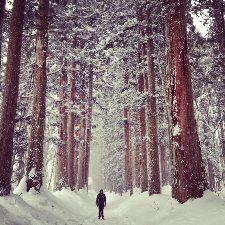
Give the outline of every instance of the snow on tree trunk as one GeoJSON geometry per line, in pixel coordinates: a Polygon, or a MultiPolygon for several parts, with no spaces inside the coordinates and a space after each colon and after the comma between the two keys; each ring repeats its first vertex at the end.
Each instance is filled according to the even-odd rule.
{"type": "Polygon", "coordinates": [[[134,123],[134,135],[136,138],[135,148],[134,157],[134,170],[135,186],[139,188],[140,188],[140,144],[139,127],[140,127],[139,122],[139,111],[135,109],[134,108],[133,119],[135,121],[131,121],[134,123]]]}
{"type": "MultiPolygon", "coordinates": [[[[139,124],[140,148],[139,152],[140,166],[140,184],[142,192],[144,192],[148,190],[148,183],[147,162],[147,156],[146,135],[146,103],[145,101],[141,103],[139,110],[139,124]]],[[[138,89],[141,94],[145,92],[145,77],[142,70],[138,77],[138,89]]],[[[143,10],[142,6],[139,6],[138,11],[138,20],[140,23],[139,28],[140,32],[139,32],[142,37],[144,37],[144,29],[142,25],[140,24],[144,21],[143,14],[143,10]]],[[[141,64],[143,60],[145,52],[144,44],[140,40],[139,47],[139,63],[141,64]]]]}
{"type": "MultiPolygon", "coordinates": [[[[132,160],[131,141],[131,136],[130,117],[130,110],[128,106],[125,106],[124,109],[124,141],[125,147],[124,145],[125,153],[125,191],[131,190],[130,191],[131,196],[133,193],[132,174],[132,160]]],[[[129,77],[127,73],[126,72],[124,79],[125,86],[127,86],[128,85],[129,77]]]]}
{"type": "MultiPolygon", "coordinates": [[[[148,182],[147,163],[146,134],[146,103],[145,101],[141,103],[139,110],[139,122],[140,128],[139,126],[140,146],[139,154],[140,162],[140,184],[142,192],[144,192],[148,190],[148,182]]],[[[138,89],[141,94],[144,93],[145,89],[145,77],[142,70],[138,77],[138,89]]],[[[142,23],[144,19],[143,16],[143,10],[142,6],[139,6],[138,11],[138,20],[140,23],[139,28],[140,32],[139,32],[142,37],[144,37],[144,29],[141,23],[142,23]]],[[[139,63],[141,64],[143,60],[145,52],[144,43],[143,45],[142,40],[141,40],[139,44],[139,63]]]]}
{"type": "Polygon", "coordinates": [[[55,188],[58,190],[62,190],[62,188],[67,188],[68,186],[68,160],[69,162],[68,156],[69,152],[67,150],[67,120],[68,116],[66,104],[67,104],[67,82],[68,84],[67,73],[65,69],[65,64],[61,71],[60,82],[60,105],[59,110],[60,114],[59,127],[59,140],[57,152],[56,176],[56,181],[55,188]]]}
{"type": "Polygon", "coordinates": [[[215,19],[215,23],[216,37],[218,45],[219,45],[219,49],[221,54],[221,60],[220,64],[223,69],[223,74],[225,71],[225,67],[224,63],[225,55],[225,38],[224,40],[225,32],[224,15],[224,5],[223,0],[213,0],[214,15],[215,19]]]}
{"type": "Polygon", "coordinates": [[[80,122],[79,141],[79,156],[78,175],[78,189],[83,189],[85,184],[84,181],[84,176],[85,158],[85,150],[86,132],[86,82],[85,77],[84,66],[81,66],[81,76],[80,95],[80,122]]]}
{"type": "Polygon", "coordinates": [[[154,46],[152,37],[151,36],[153,35],[152,28],[151,9],[150,9],[147,4],[146,14],[147,28],[146,27],[147,43],[147,77],[148,83],[147,81],[148,86],[147,88],[148,92],[147,103],[147,116],[148,120],[147,121],[149,145],[148,144],[149,164],[150,176],[149,185],[149,193],[150,195],[155,194],[159,194],[161,191],[160,182],[159,161],[158,146],[157,123],[157,119],[156,100],[155,85],[156,81],[156,77],[154,69],[154,63],[153,50],[154,46]]]}
{"type": "Polygon", "coordinates": [[[214,166],[210,159],[208,157],[207,162],[208,170],[209,184],[209,188],[211,191],[215,191],[215,186],[216,188],[215,181],[214,166]]]}
{"type": "Polygon", "coordinates": [[[173,177],[172,192],[172,196],[180,202],[182,203],[186,202],[189,198],[197,198],[202,197],[204,191],[207,187],[206,177],[201,154],[201,151],[194,114],[193,99],[192,87],[187,52],[187,42],[186,19],[185,13],[187,0],[183,0],[178,2],[174,0],[166,1],[169,5],[170,12],[168,17],[169,21],[169,26],[170,50],[169,50],[171,59],[170,61],[170,79],[169,102],[171,109],[172,131],[172,173],[173,177]]]}
{"type": "Polygon", "coordinates": [[[67,127],[68,138],[67,139],[68,162],[68,184],[71,190],[75,190],[76,184],[76,179],[77,175],[75,172],[75,162],[76,164],[75,153],[76,149],[75,148],[75,119],[74,106],[76,98],[75,99],[76,91],[76,80],[77,76],[76,69],[76,64],[77,63],[73,62],[72,67],[72,72],[70,82],[70,98],[71,110],[68,114],[67,127]]]}
{"type": "Polygon", "coordinates": [[[162,186],[168,185],[169,183],[169,171],[168,164],[167,160],[166,149],[165,145],[162,144],[160,147],[160,158],[161,174],[161,180],[162,186]]]}
{"type": "Polygon", "coordinates": [[[46,96],[47,75],[46,74],[46,63],[48,44],[48,18],[49,4],[49,0],[39,0],[39,6],[38,13],[39,17],[37,22],[36,45],[36,59],[34,71],[34,85],[33,106],[31,126],[31,132],[29,148],[27,168],[27,192],[34,186],[36,191],[40,191],[43,181],[43,154],[44,132],[45,128],[46,96]]]}
{"type": "Polygon", "coordinates": [[[14,0],[11,19],[10,26],[8,49],[7,61],[5,79],[5,83],[2,104],[1,112],[0,129],[0,174],[0,196],[5,195],[9,195],[11,190],[12,163],[13,153],[13,138],[17,105],[18,94],[19,84],[20,62],[21,57],[22,35],[24,19],[25,0],[14,0]]]}
{"type": "Polygon", "coordinates": [[[3,25],[4,15],[6,0],[1,0],[0,3],[0,70],[1,68],[1,59],[2,53],[1,55],[2,51],[2,47],[1,49],[2,45],[2,39],[3,25]]]}
{"type": "Polygon", "coordinates": [[[93,97],[93,65],[90,65],[89,68],[89,92],[88,101],[87,118],[87,126],[86,137],[85,150],[84,167],[84,184],[88,189],[88,184],[89,168],[90,150],[91,137],[92,133],[91,131],[92,125],[92,115],[93,97]]]}

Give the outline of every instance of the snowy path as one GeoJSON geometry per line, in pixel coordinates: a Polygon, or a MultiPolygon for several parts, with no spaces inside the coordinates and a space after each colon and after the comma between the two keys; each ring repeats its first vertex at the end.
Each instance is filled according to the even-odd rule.
{"type": "Polygon", "coordinates": [[[105,219],[103,220],[101,219],[100,221],[97,217],[97,211],[96,209],[96,213],[92,215],[87,219],[86,219],[80,224],[85,225],[92,225],[90,224],[96,225],[100,225],[98,224],[105,225],[135,225],[135,224],[131,222],[131,221],[127,216],[123,217],[124,216],[119,215],[119,213],[109,207],[110,208],[105,208],[104,212],[105,216],[105,219]]]}
{"type": "Polygon", "coordinates": [[[106,193],[107,201],[107,205],[104,211],[105,220],[98,220],[98,209],[95,204],[96,193],[93,190],[88,193],[84,192],[73,192],[66,190],[52,193],[44,190],[41,194],[27,193],[20,193],[6,197],[0,197],[0,225],[224,225],[225,217],[225,190],[220,197],[209,191],[206,192],[203,198],[195,200],[191,200],[182,205],[172,199],[169,193],[164,193],[160,195],[154,195],[149,198],[148,193],[141,193],[137,190],[131,198],[128,193],[122,196],[106,193]]]}
{"type": "MultiPolygon", "coordinates": [[[[105,207],[104,212],[105,219],[104,220],[100,219],[99,221],[98,216],[98,209],[95,205],[95,193],[92,194],[90,194],[88,199],[86,199],[88,204],[84,207],[83,214],[83,218],[80,218],[79,224],[75,223],[73,224],[76,225],[125,225],[135,225],[127,215],[126,216],[121,213],[120,208],[120,207],[123,203],[121,201],[119,196],[115,197],[115,195],[108,195],[107,202],[107,207],[105,207]]],[[[71,221],[71,220],[68,221],[70,225],[71,221]]]]}

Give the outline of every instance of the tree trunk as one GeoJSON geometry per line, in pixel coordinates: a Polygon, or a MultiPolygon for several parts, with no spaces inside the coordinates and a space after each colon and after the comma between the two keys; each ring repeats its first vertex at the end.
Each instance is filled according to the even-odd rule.
{"type": "Polygon", "coordinates": [[[134,109],[134,134],[136,138],[135,153],[134,159],[135,171],[134,176],[135,174],[135,186],[138,188],[140,188],[140,164],[141,166],[140,157],[140,143],[139,126],[140,128],[139,121],[139,114],[138,110],[134,109]]]}
{"type": "Polygon", "coordinates": [[[156,103],[156,91],[155,89],[156,77],[154,69],[153,44],[154,46],[153,41],[151,37],[153,35],[152,28],[151,13],[150,8],[147,8],[146,16],[147,24],[146,34],[147,36],[147,75],[148,85],[147,110],[148,122],[149,144],[148,148],[149,160],[150,178],[149,185],[149,193],[150,195],[155,194],[159,194],[161,191],[160,182],[159,161],[158,146],[157,123],[157,119],[156,114],[157,116],[156,103]]]}
{"type": "MultiPolygon", "coordinates": [[[[131,196],[133,193],[132,174],[132,160],[131,141],[131,136],[130,117],[130,110],[128,106],[125,106],[124,109],[124,131],[125,151],[125,188],[127,192],[129,189],[131,196]]],[[[129,79],[129,78],[127,74],[125,74],[124,82],[127,87],[129,79]]]]}
{"type": "Polygon", "coordinates": [[[215,191],[215,186],[216,188],[215,182],[214,167],[212,163],[209,158],[207,159],[208,169],[209,184],[209,188],[211,191],[215,191]]]}
{"type": "Polygon", "coordinates": [[[160,161],[161,169],[161,180],[162,186],[166,186],[165,185],[169,184],[169,180],[167,179],[169,179],[168,168],[167,164],[166,149],[164,145],[161,145],[160,161]]]}
{"type": "MultiPolygon", "coordinates": [[[[139,154],[140,160],[140,181],[142,193],[143,192],[148,190],[148,183],[147,164],[147,159],[146,140],[146,124],[145,103],[143,103],[139,111],[139,123],[140,127],[139,127],[140,145],[140,156],[139,154]]],[[[139,92],[142,93],[144,92],[144,78],[143,74],[141,75],[140,75],[138,83],[139,83],[139,92]]]]}
{"type": "MultiPolygon", "coordinates": [[[[75,116],[74,109],[72,109],[68,114],[67,126],[68,132],[67,146],[68,152],[68,182],[69,186],[72,191],[75,190],[76,184],[76,178],[77,174],[75,172],[75,162],[76,164],[75,153],[76,149],[75,148],[75,116]]],[[[77,76],[76,71],[76,63],[74,62],[73,61],[72,70],[73,68],[72,73],[70,84],[71,89],[70,91],[70,95],[71,107],[76,104],[76,97],[75,99],[76,91],[76,80],[77,76]]]]}
{"type": "Polygon", "coordinates": [[[13,153],[13,138],[17,105],[18,94],[19,84],[20,62],[21,56],[22,38],[23,24],[24,20],[25,0],[14,0],[11,19],[9,39],[6,71],[5,80],[5,86],[3,95],[2,106],[1,118],[0,123],[0,172],[0,196],[9,195],[11,190],[12,163],[13,153]]]}
{"type": "MultiPolygon", "coordinates": [[[[139,111],[139,121],[140,129],[139,127],[140,143],[140,177],[141,191],[144,192],[148,190],[148,183],[147,164],[147,158],[146,139],[146,108],[145,102],[142,102],[139,111]]],[[[145,89],[145,77],[143,73],[140,73],[138,79],[138,89],[140,93],[144,93],[145,89]]],[[[144,55],[144,47],[141,39],[139,46],[139,63],[142,63],[144,55]]],[[[142,23],[144,18],[143,17],[143,10],[142,6],[139,6],[138,13],[138,19],[141,24],[142,23]]],[[[140,33],[143,38],[144,36],[144,30],[142,25],[140,24],[140,33]]]]}
{"type": "Polygon", "coordinates": [[[78,189],[83,189],[85,184],[84,181],[84,176],[85,158],[85,150],[86,132],[86,94],[85,75],[83,66],[81,66],[81,77],[80,96],[80,114],[81,114],[80,118],[80,122],[79,141],[79,159],[78,178],[78,189]]]}
{"type": "Polygon", "coordinates": [[[89,74],[89,92],[88,101],[87,118],[87,129],[86,140],[85,149],[85,153],[84,166],[85,164],[84,171],[84,183],[87,188],[88,188],[88,184],[89,168],[90,150],[91,137],[92,119],[92,115],[93,97],[93,65],[90,65],[89,74]]]}
{"type": "Polygon", "coordinates": [[[60,114],[59,135],[59,142],[58,146],[57,155],[56,181],[55,188],[58,190],[62,190],[62,188],[67,188],[68,186],[68,162],[67,141],[67,106],[66,108],[67,100],[67,72],[65,71],[65,67],[64,67],[61,74],[60,81],[60,106],[59,110],[60,114]]]}
{"type": "MultiPolygon", "coordinates": [[[[16,186],[18,185],[24,176],[25,174],[26,165],[27,143],[27,136],[28,136],[27,132],[28,124],[26,120],[21,119],[17,124],[16,128],[15,126],[14,139],[14,144],[13,149],[14,147],[13,166],[13,180],[16,186]],[[26,143],[25,141],[26,139],[26,143]]],[[[27,112],[25,110],[20,117],[24,117],[27,112]]]]}
{"type": "Polygon", "coordinates": [[[223,59],[224,60],[220,63],[223,63],[222,66],[225,67],[224,65],[225,49],[225,38],[224,40],[225,35],[225,31],[224,16],[224,5],[223,0],[213,0],[214,13],[215,23],[215,27],[217,42],[219,46],[219,49],[222,55],[223,59]]]}
{"type": "Polygon", "coordinates": [[[36,59],[34,73],[34,89],[33,106],[31,127],[31,131],[29,151],[28,157],[27,170],[27,191],[34,187],[36,191],[40,191],[43,183],[43,147],[44,139],[45,123],[46,101],[46,90],[47,82],[46,67],[46,63],[48,44],[48,18],[49,4],[49,0],[39,0],[39,6],[38,13],[39,17],[37,22],[36,45],[36,59]]]}
{"type": "MultiPolygon", "coordinates": [[[[216,41],[218,45],[218,47],[219,53],[217,50],[215,53],[215,57],[218,64],[221,75],[222,81],[221,83],[224,84],[225,80],[224,76],[225,76],[225,34],[224,12],[224,4],[223,0],[213,0],[214,21],[215,33],[216,41]]],[[[223,93],[224,95],[224,90],[223,93]]]]}
{"type": "Polygon", "coordinates": [[[169,21],[169,32],[171,49],[170,52],[172,59],[170,78],[170,98],[172,129],[172,142],[173,146],[172,155],[173,177],[172,192],[172,196],[182,203],[186,201],[190,198],[197,198],[202,197],[204,191],[207,187],[206,176],[201,155],[201,151],[194,114],[193,99],[192,87],[187,52],[187,41],[186,20],[185,13],[187,1],[183,0],[178,3],[174,0],[170,0],[169,3],[170,10],[169,21]]]}
{"type": "Polygon", "coordinates": [[[1,0],[0,3],[0,69],[1,71],[1,66],[2,50],[2,43],[3,39],[2,41],[3,31],[3,25],[4,15],[6,0],[1,0]]]}

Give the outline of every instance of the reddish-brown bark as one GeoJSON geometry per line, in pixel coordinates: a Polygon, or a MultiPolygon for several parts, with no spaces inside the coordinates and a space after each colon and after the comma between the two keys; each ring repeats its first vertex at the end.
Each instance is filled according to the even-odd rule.
{"type": "MultiPolygon", "coordinates": [[[[140,160],[140,184],[142,192],[147,191],[148,189],[148,182],[147,165],[147,161],[146,132],[146,108],[145,102],[142,102],[139,111],[139,121],[140,129],[139,127],[140,145],[140,156],[139,154],[140,160]]],[[[140,73],[138,79],[138,89],[140,93],[144,93],[145,89],[145,77],[143,73],[140,73]]],[[[140,64],[143,60],[144,52],[144,47],[142,43],[140,43],[139,46],[139,62],[140,64]]],[[[139,6],[138,13],[138,20],[143,23],[143,11],[142,6],[139,6]]],[[[144,35],[144,30],[142,26],[140,24],[140,33],[143,37],[144,35]]]]}
{"type": "Polygon", "coordinates": [[[156,90],[155,89],[156,77],[154,69],[154,59],[153,54],[154,46],[153,41],[151,37],[153,35],[152,28],[151,9],[149,8],[146,13],[147,27],[146,29],[147,41],[147,86],[148,93],[147,102],[148,132],[149,146],[148,144],[149,164],[150,175],[149,186],[149,193],[150,195],[154,194],[158,194],[161,192],[160,181],[159,163],[158,144],[157,125],[156,95],[156,90]]]}
{"type": "Polygon", "coordinates": [[[85,145],[85,150],[84,167],[84,184],[88,189],[88,183],[89,169],[90,151],[91,138],[92,132],[91,134],[92,122],[92,116],[93,98],[93,65],[90,65],[89,72],[89,92],[88,101],[87,118],[87,127],[85,145]]]}
{"type": "MultiPolygon", "coordinates": [[[[68,158],[68,184],[71,190],[75,190],[76,184],[76,178],[77,174],[75,172],[75,161],[76,163],[75,154],[75,115],[74,111],[70,111],[68,114],[67,126],[68,136],[67,140],[68,158]]],[[[72,105],[71,106],[75,104],[76,102],[75,103],[76,97],[75,99],[76,89],[76,75],[77,77],[76,68],[76,64],[77,63],[73,62],[72,69],[73,69],[70,82],[70,101],[72,105]]]]}
{"type": "Polygon", "coordinates": [[[140,144],[139,129],[140,125],[139,124],[139,114],[138,110],[134,110],[134,116],[133,116],[135,121],[133,122],[134,124],[134,136],[136,137],[136,141],[134,157],[134,164],[135,168],[134,170],[135,186],[139,188],[140,188],[140,164],[141,166],[140,157],[140,144]]]}
{"type": "MultiPolygon", "coordinates": [[[[124,140],[125,147],[124,145],[125,152],[125,185],[126,191],[130,190],[130,194],[134,193],[133,192],[132,175],[132,162],[131,141],[131,136],[130,117],[130,110],[128,106],[125,106],[124,109],[124,140]]],[[[124,82],[127,87],[129,79],[129,78],[126,72],[124,79],[124,82]]]]}
{"type": "Polygon", "coordinates": [[[12,163],[13,151],[13,138],[15,122],[17,103],[19,84],[20,62],[21,55],[22,37],[23,24],[24,18],[25,0],[14,0],[11,19],[10,26],[7,61],[5,79],[5,86],[3,95],[2,106],[1,118],[0,123],[0,172],[0,195],[6,195],[10,194],[11,188],[12,163]]]}
{"type": "Polygon", "coordinates": [[[62,188],[67,188],[68,186],[68,162],[67,141],[67,118],[68,116],[66,104],[67,104],[67,94],[66,90],[67,84],[67,73],[64,67],[61,72],[60,81],[60,104],[59,111],[60,115],[59,130],[59,142],[57,151],[57,155],[56,176],[56,181],[55,188],[58,190],[62,190],[62,188]]]}
{"type": "Polygon", "coordinates": [[[203,191],[207,188],[206,177],[201,155],[201,151],[194,114],[192,87],[187,52],[187,40],[186,21],[185,12],[187,1],[183,0],[178,4],[176,0],[170,0],[169,3],[170,11],[169,18],[169,33],[171,49],[170,52],[173,62],[170,76],[170,97],[172,129],[172,142],[173,146],[172,155],[173,177],[172,196],[182,203],[186,201],[190,198],[197,198],[203,196],[203,191]]]}
{"type": "Polygon", "coordinates": [[[79,139],[79,156],[78,175],[78,189],[83,189],[85,185],[84,181],[84,177],[85,159],[85,150],[86,132],[86,92],[85,87],[86,89],[85,81],[85,77],[84,68],[85,67],[81,66],[81,76],[80,95],[80,127],[78,139],[79,139]]]}
{"type": "Polygon", "coordinates": [[[2,39],[3,25],[4,15],[6,0],[1,0],[0,3],[0,70],[1,68],[1,59],[2,53],[1,55],[2,51],[2,47],[1,49],[2,45],[2,39]]]}
{"type": "Polygon", "coordinates": [[[215,21],[215,27],[217,42],[219,46],[219,51],[220,49],[221,54],[223,54],[223,61],[220,62],[224,64],[220,66],[222,66],[225,67],[224,65],[225,43],[225,38],[224,40],[225,32],[224,14],[224,5],[223,0],[213,0],[214,15],[215,21]]]}
{"type": "Polygon", "coordinates": [[[48,46],[48,18],[49,4],[49,0],[39,0],[39,17],[37,22],[36,45],[36,59],[34,73],[34,89],[33,106],[31,128],[31,132],[29,150],[27,168],[27,192],[34,186],[36,191],[40,191],[43,181],[43,159],[44,151],[43,147],[44,139],[45,121],[46,103],[46,88],[47,84],[46,63],[47,54],[48,46]]]}

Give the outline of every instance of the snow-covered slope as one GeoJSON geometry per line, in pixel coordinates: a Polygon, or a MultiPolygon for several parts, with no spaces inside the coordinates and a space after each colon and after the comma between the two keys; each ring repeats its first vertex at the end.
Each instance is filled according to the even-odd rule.
{"type": "Polygon", "coordinates": [[[107,199],[107,206],[105,210],[105,220],[98,221],[97,216],[97,208],[95,202],[96,193],[90,190],[89,194],[82,192],[76,193],[64,190],[60,192],[51,193],[47,191],[37,195],[33,193],[24,193],[20,195],[12,195],[8,197],[0,197],[0,225],[87,225],[95,224],[124,225],[198,225],[225,225],[225,204],[224,200],[207,190],[203,198],[195,200],[191,200],[182,205],[171,198],[167,189],[160,195],[156,195],[149,197],[147,193],[140,193],[137,189],[132,197],[127,194],[122,196],[106,193],[107,199]]]}

